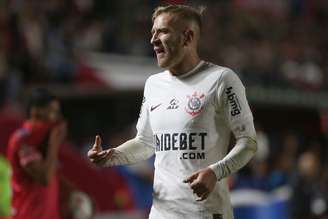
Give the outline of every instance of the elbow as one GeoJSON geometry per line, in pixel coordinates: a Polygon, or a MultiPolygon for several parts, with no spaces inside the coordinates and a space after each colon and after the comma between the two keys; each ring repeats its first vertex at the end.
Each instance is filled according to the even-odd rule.
{"type": "Polygon", "coordinates": [[[246,142],[247,148],[250,150],[248,151],[252,151],[254,155],[256,153],[258,149],[258,145],[256,140],[250,137],[248,137],[246,142]]]}
{"type": "Polygon", "coordinates": [[[253,146],[254,155],[256,153],[258,149],[258,146],[257,141],[254,141],[253,146]]]}

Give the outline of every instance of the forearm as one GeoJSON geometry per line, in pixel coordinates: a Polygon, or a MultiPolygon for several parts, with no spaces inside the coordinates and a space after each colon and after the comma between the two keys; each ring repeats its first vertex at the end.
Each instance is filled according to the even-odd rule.
{"type": "Polygon", "coordinates": [[[247,164],[254,155],[257,149],[257,145],[256,141],[249,137],[243,137],[239,139],[238,139],[235,146],[233,148],[223,159],[214,164],[210,165],[210,167],[214,172],[218,180],[220,180],[236,172],[241,168],[247,164]]]}
{"type": "Polygon", "coordinates": [[[148,145],[141,141],[136,137],[136,138],[130,140],[119,146],[114,149],[114,152],[111,158],[106,162],[105,166],[125,165],[129,164],[133,164],[141,161],[146,160],[151,157],[154,153],[154,148],[148,145]]]}
{"type": "Polygon", "coordinates": [[[55,171],[57,167],[58,151],[59,146],[57,145],[49,145],[49,148],[47,156],[45,160],[44,170],[44,174],[46,179],[44,179],[48,182],[52,177],[55,173],[55,171]]]}

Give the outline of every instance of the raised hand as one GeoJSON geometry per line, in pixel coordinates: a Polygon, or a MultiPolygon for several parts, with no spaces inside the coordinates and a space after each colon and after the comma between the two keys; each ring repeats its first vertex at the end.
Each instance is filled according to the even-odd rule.
{"type": "Polygon", "coordinates": [[[67,126],[66,122],[60,122],[59,124],[54,127],[51,131],[49,139],[49,145],[51,145],[53,147],[59,147],[64,141],[66,137],[67,133],[67,126]]]}
{"type": "Polygon", "coordinates": [[[105,164],[107,160],[111,157],[114,151],[114,149],[103,150],[101,144],[101,138],[98,134],[95,139],[95,142],[91,149],[88,152],[88,157],[91,162],[97,165],[99,165],[101,166],[105,164]]]}
{"type": "Polygon", "coordinates": [[[206,168],[196,172],[187,178],[182,182],[187,183],[189,183],[190,188],[193,190],[193,194],[194,193],[200,198],[196,200],[198,201],[202,201],[206,199],[210,194],[213,190],[217,181],[216,175],[215,174],[212,169],[208,168],[206,168]]]}

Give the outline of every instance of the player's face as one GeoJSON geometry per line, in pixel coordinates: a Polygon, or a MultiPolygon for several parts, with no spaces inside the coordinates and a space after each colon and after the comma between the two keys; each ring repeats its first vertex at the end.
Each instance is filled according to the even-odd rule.
{"type": "Polygon", "coordinates": [[[58,100],[52,100],[48,105],[41,107],[32,107],[30,114],[30,117],[33,119],[39,120],[40,121],[54,123],[58,122],[62,118],[60,104],[58,100]]]}
{"type": "Polygon", "coordinates": [[[153,26],[151,32],[152,34],[151,43],[153,47],[156,54],[157,60],[159,67],[165,68],[167,69],[171,68],[175,66],[181,62],[184,56],[183,33],[182,29],[179,25],[173,14],[163,13],[156,17],[153,23],[153,26]]]}

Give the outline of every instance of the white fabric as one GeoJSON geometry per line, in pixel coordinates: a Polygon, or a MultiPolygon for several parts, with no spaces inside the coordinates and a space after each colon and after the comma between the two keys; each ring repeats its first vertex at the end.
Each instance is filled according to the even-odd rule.
{"type": "MultiPolygon", "coordinates": [[[[255,140],[256,136],[253,123],[253,117],[246,98],[244,87],[236,74],[230,69],[202,61],[191,71],[181,76],[174,76],[167,71],[149,77],[145,84],[144,99],[137,125],[137,139],[145,146],[135,145],[135,150],[138,155],[134,158],[145,158],[145,156],[139,156],[139,150],[152,145],[156,155],[155,164],[153,206],[164,215],[169,212],[180,212],[175,214],[193,214],[198,215],[201,211],[210,214],[222,214],[224,219],[233,219],[227,183],[225,177],[233,171],[215,171],[219,179],[214,190],[207,199],[201,202],[196,202],[197,198],[187,184],[183,183],[184,179],[200,169],[207,167],[224,159],[227,154],[231,131],[237,139],[247,138],[255,140]]],[[[233,157],[239,156],[244,150],[238,144],[232,153],[233,157]]],[[[233,159],[232,165],[238,169],[248,161],[242,158],[242,164],[237,164],[239,159],[233,159]]],[[[227,165],[220,165],[228,168],[229,162],[225,162],[227,165]]],[[[133,154],[129,149],[128,154],[133,154]]]]}
{"type": "Polygon", "coordinates": [[[205,211],[193,212],[187,212],[189,213],[184,212],[180,212],[173,209],[171,211],[167,211],[160,209],[162,208],[157,208],[153,206],[152,206],[149,217],[149,219],[206,219],[221,218],[219,217],[214,217],[213,214],[210,213],[205,211]]]}
{"type": "Polygon", "coordinates": [[[245,165],[249,162],[249,161],[254,155],[257,149],[257,145],[255,141],[253,139],[245,137],[241,137],[243,138],[238,139],[236,144],[232,150],[221,160],[211,165],[210,166],[210,167],[214,172],[218,180],[220,180],[236,172],[245,165]]]}
{"type": "Polygon", "coordinates": [[[126,142],[118,147],[116,147],[112,156],[106,163],[105,166],[109,166],[122,165],[132,164],[136,163],[140,161],[146,160],[151,157],[154,153],[154,148],[146,144],[141,141],[136,137],[136,138],[130,140],[126,142]]]}

